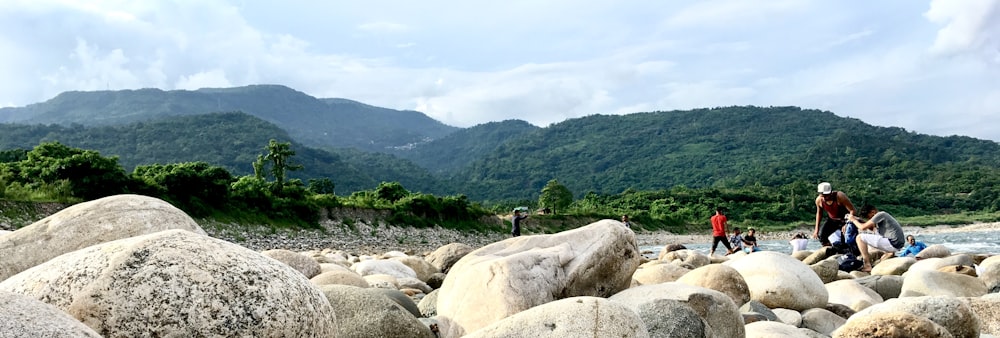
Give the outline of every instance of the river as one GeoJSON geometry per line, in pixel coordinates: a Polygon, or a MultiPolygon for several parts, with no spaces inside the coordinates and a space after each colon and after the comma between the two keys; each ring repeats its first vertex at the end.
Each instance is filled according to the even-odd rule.
{"type": "MultiPolygon", "coordinates": [[[[928,245],[941,244],[947,247],[954,253],[988,254],[993,255],[1000,254],[1000,230],[984,230],[980,231],[961,231],[926,233],[915,233],[915,239],[928,245]]],[[[775,251],[786,253],[791,253],[791,247],[788,240],[759,240],[758,243],[762,250],[775,251]]],[[[683,244],[688,248],[707,254],[711,243],[697,243],[683,244]]],[[[640,248],[644,251],[652,251],[653,255],[646,255],[655,259],[664,245],[658,246],[645,246],[640,248]]],[[[820,248],[820,244],[816,239],[811,239],[806,250],[814,250],[820,248]]],[[[720,243],[715,251],[725,253],[725,247],[720,243]]]]}

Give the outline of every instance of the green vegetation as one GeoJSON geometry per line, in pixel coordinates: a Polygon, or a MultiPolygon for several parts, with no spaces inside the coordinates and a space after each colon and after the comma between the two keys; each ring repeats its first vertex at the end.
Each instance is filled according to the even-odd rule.
{"type": "MultiPolygon", "coordinates": [[[[438,226],[467,230],[487,230],[478,220],[491,214],[462,195],[441,197],[419,193],[412,193],[396,182],[383,182],[375,190],[355,192],[351,197],[341,199],[331,194],[315,192],[333,190],[332,180],[313,180],[308,188],[298,179],[285,179],[288,170],[301,168],[290,161],[295,154],[290,144],[271,139],[254,164],[256,174],[235,177],[223,168],[200,162],[140,166],[127,176],[115,157],[104,157],[94,151],[72,148],[57,142],[44,143],[27,152],[8,151],[2,154],[7,161],[0,164],[0,198],[10,200],[76,202],[122,193],[137,193],[157,197],[169,202],[195,217],[210,217],[220,222],[235,222],[247,224],[270,224],[276,227],[317,227],[320,210],[344,206],[387,210],[391,211],[390,223],[422,227],[438,226]]],[[[344,223],[353,228],[353,220],[344,223]]]]}
{"type": "Polygon", "coordinates": [[[387,210],[392,223],[477,230],[480,217],[507,213],[515,207],[550,208],[559,213],[531,217],[556,229],[577,226],[573,219],[617,218],[626,213],[643,229],[702,230],[716,205],[726,207],[734,224],[778,229],[813,224],[815,184],[827,180],[858,204],[870,203],[916,224],[991,220],[1000,208],[1000,143],[958,136],[940,137],[917,134],[898,128],[877,127],[822,111],[785,107],[732,107],[575,118],[539,129],[520,120],[490,123],[454,132],[448,128],[420,134],[426,117],[414,112],[385,111],[348,100],[319,100],[283,87],[254,86],[233,89],[186,92],[139,91],[68,93],[48,102],[5,113],[25,121],[81,121],[107,115],[109,119],[82,126],[0,124],[0,199],[24,201],[58,201],[71,203],[113,193],[128,192],[158,196],[197,216],[255,222],[285,222],[287,226],[311,226],[324,208],[348,207],[387,210]],[[266,119],[239,112],[193,115],[211,105],[228,109],[268,106],[266,119]],[[349,149],[321,141],[321,133],[334,133],[366,146],[349,149]],[[324,118],[341,122],[346,115],[357,130],[334,129],[324,118]]]}

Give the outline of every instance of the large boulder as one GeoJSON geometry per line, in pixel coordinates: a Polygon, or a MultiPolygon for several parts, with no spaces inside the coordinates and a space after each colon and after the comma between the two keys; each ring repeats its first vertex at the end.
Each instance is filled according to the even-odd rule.
{"type": "Polygon", "coordinates": [[[632,278],[640,285],[656,284],[660,283],[676,281],[691,270],[676,263],[660,261],[656,260],[645,263],[639,266],[634,273],[632,278]]]}
{"type": "Polygon", "coordinates": [[[859,320],[864,320],[873,314],[882,313],[904,312],[929,319],[944,328],[953,336],[957,338],[978,338],[980,334],[980,321],[968,304],[961,299],[945,296],[930,296],[928,297],[911,297],[891,299],[858,312],[850,318],[850,321],[859,320]]]}
{"type": "Polygon", "coordinates": [[[339,337],[349,337],[422,338],[430,338],[435,337],[431,330],[417,319],[408,309],[377,289],[340,285],[324,285],[320,288],[335,310],[339,323],[337,329],[339,337]]]}
{"type": "Polygon", "coordinates": [[[980,273],[978,278],[983,282],[989,293],[996,293],[1000,292],[1000,255],[996,255],[987,258],[982,261],[980,265],[980,273]]]}
{"type": "Polygon", "coordinates": [[[524,337],[571,338],[582,337],[650,337],[642,321],[637,314],[623,305],[598,297],[581,296],[552,301],[515,314],[469,334],[465,338],[524,337]]]}
{"type": "Polygon", "coordinates": [[[988,335],[1000,336],[1000,293],[993,293],[980,297],[959,298],[965,302],[980,320],[980,333],[984,335],[988,335]]]}
{"type": "MultiPolygon", "coordinates": [[[[744,335],[743,320],[738,309],[729,296],[717,291],[701,287],[674,282],[646,285],[630,288],[611,296],[610,300],[620,303],[637,312],[644,321],[652,336],[660,337],[681,336],[693,327],[704,326],[708,337],[740,337],[744,335]],[[698,314],[700,321],[690,316],[682,315],[677,318],[670,318],[657,311],[664,309],[679,309],[677,302],[682,303],[698,314]]],[[[689,313],[685,310],[678,313],[689,313]]]]}
{"type": "Polygon", "coordinates": [[[66,254],[22,272],[0,283],[0,290],[20,293],[56,306],[106,337],[172,336],[295,336],[332,337],[336,332],[336,318],[327,298],[299,272],[286,265],[241,246],[184,230],[169,230],[161,232],[109,242],[66,254]]]}
{"type": "Polygon", "coordinates": [[[293,251],[281,249],[274,249],[272,250],[267,250],[262,252],[263,255],[269,257],[285,264],[302,273],[307,278],[312,278],[319,274],[321,271],[320,263],[312,258],[293,251]]]}
{"type": "Polygon", "coordinates": [[[438,293],[438,317],[449,330],[447,336],[457,336],[477,330],[508,316],[559,299],[580,296],[608,297],[629,286],[640,257],[634,233],[614,220],[603,220],[583,227],[555,234],[515,237],[485,246],[466,255],[452,267],[438,293]]]}
{"type": "Polygon", "coordinates": [[[931,258],[942,258],[950,256],[951,252],[949,248],[941,244],[933,244],[922,250],[914,257],[918,260],[921,260],[931,258]]]}
{"type": "Polygon", "coordinates": [[[196,222],[181,210],[159,199],[138,195],[116,195],[74,205],[0,238],[0,281],[65,253],[85,248],[93,245],[120,239],[172,229],[181,229],[204,235],[205,233],[196,222]]]}
{"type": "Polygon", "coordinates": [[[101,337],[97,332],[56,307],[24,295],[4,291],[0,291],[0,337],[64,337],[68,338],[75,337],[101,337]]]}
{"type": "Polygon", "coordinates": [[[832,333],[832,337],[837,338],[871,337],[902,338],[916,337],[925,338],[950,338],[954,337],[946,329],[927,318],[902,311],[876,313],[863,317],[849,318],[845,324],[832,333]]]}
{"type": "Polygon", "coordinates": [[[935,296],[970,297],[978,297],[986,294],[987,292],[985,285],[979,278],[965,275],[947,272],[942,272],[934,270],[910,270],[905,274],[899,297],[935,296]]]}
{"type": "Polygon", "coordinates": [[[883,302],[883,298],[875,291],[867,287],[860,284],[854,280],[838,280],[825,285],[829,295],[829,302],[844,305],[855,311],[859,311],[872,305],[883,302]]]}
{"type": "Polygon", "coordinates": [[[746,282],[750,291],[750,298],[758,301],[771,308],[786,308],[801,311],[812,308],[822,307],[826,305],[828,300],[828,294],[823,282],[809,266],[785,254],[771,251],[763,251],[752,254],[740,259],[729,261],[725,263],[739,272],[746,282]]]}
{"type": "Polygon", "coordinates": [[[438,268],[441,272],[445,273],[449,272],[452,266],[459,260],[467,254],[476,249],[464,243],[450,243],[437,249],[428,255],[426,256],[426,260],[433,265],[438,268]]]}
{"type": "Polygon", "coordinates": [[[680,277],[677,282],[694,286],[702,287],[718,291],[729,296],[738,307],[746,303],[750,300],[750,296],[749,289],[746,282],[738,271],[729,266],[718,264],[711,264],[693,270],[680,277]]]}

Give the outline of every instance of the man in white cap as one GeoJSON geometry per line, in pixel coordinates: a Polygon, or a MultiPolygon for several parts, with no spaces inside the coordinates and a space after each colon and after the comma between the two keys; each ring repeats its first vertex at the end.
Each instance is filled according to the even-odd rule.
{"type": "Polygon", "coordinates": [[[818,185],[818,192],[820,195],[815,199],[816,211],[816,216],[813,236],[821,241],[822,246],[832,246],[828,237],[836,231],[842,229],[845,224],[845,220],[846,214],[855,214],[855,208],[846,194],[840,191],[834,191],[830,183],[823,182],[818,185]],[[826,222],[820,227],[824,210],[827,215],[826,222]]]}

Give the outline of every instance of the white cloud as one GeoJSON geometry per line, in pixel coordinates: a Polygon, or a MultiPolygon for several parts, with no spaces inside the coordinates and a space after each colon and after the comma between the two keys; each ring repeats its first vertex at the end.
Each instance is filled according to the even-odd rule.
{"type": "Polygon", "coordinates": [[[822,1],[787,0],[760,2],[730,0],[623,3],[599,0],[582,7],[575,1],[514,1],[492,4],[443,1],[331,2],[245,2],[65,1],[6,1],[0,13],[0,104],[24,105],[45,100],[63,91],[155,87],[167,90],[235,86],[263,83],[282,84],[318,97],[341,97],[395,109],[414,109],[458,127],[515,118],[543,126],[577,116],[733,105],[790,105],[828,110],[872,123],[940,134],[968,134],[1000,140],[1000,131],[990,127],[1000,113],[998,62],[1000,7],[996,1],[973,0],[916,2],[909,0],[890,0],[845,6],[822,1]]]}
{"type": "Polygon", "coordinates": [[[972,53],[980,54],[987,60],[994,63],[1000,63],[1000,2],[993,0],[972,0],[960,1],[932,0],[930,9],[924,15],[932,22],[944,25],[938,32],[931,50],[946,55],[972,53]]]}
{"type": "Polygon", "coordinates": [[[202,88],[221,88],[233,86],[232,82],[228,80],[224,70],[216,69],[211,71],[201,72],[187,76],[181,76],[181,77],[173,88],[179,89],[194,90],[202,88]]]}

